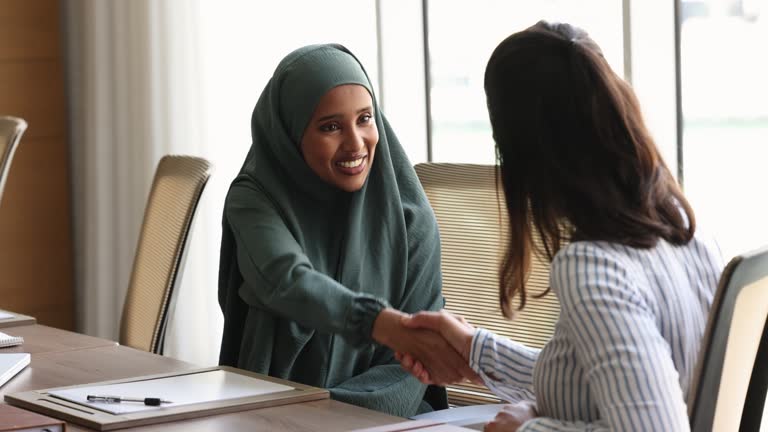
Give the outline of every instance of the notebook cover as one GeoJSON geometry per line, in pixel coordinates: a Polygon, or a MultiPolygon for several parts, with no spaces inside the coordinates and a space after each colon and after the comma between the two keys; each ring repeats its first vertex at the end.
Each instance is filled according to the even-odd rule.
{"type": "Polygon", "coordinates": [[[30,364],[31,357],[29,353],[0,353],[0,386],[4,385],[4,384],[16,375],[27,366],[30,364]]]}

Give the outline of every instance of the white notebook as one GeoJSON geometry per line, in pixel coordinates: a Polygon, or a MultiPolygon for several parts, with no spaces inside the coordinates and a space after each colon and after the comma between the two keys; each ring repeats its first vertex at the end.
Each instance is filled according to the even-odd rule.
{"type": "Polygon", "coordinates": [[[14,336],[6,334],[7,333],[0,332],[0,348],[9,347],[15,346],[23,344],[24,340],[23,337],[18,336],[14,336]]]}
{"type": "Polygon", "coordinates": [[[0,353],[0,387],[8,381],[27,366],[30,362],[31,357],[29,353],[0,353]]]}
{"type": "Polygon", "coordinates": [[[53,390],[48,393],[55,397],[114,414],[125,414],[142,411],[155,410],[172,407],[246,397],[295,390],[292,387],[226,371],[216,370],[176,376],[86,387],[78,387],[60,390],[53,390]],[[142,403],[125,402],[121,403],[89,402],[88,395],[104,395],[135,398],[143,398],[147,397],[160,398],[172,402],[158,406],[147,406],[142,403]]]}

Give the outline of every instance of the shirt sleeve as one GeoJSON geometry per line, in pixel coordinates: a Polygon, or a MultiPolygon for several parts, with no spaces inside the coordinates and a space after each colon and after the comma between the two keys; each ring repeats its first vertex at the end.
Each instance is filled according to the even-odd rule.
{"type": "Polygon", "coordinates": [[[248,305],[258,307],[288,318],[302,325],[323,332],[340,334],[353,344],[358,346],[369,342],[373,324],[380,311],[388,305],[386,300],[350,290],[330,277],[316,270],[271,203],[260,191],[250,186],[236,184],[232,186],[227,199],[225,214],[234,236],[237,249],[236,256],[239,268],[245,282],[238,293],[248,305]]]}
{"type": "Polygon", "coordinates": [[[535,401],[532,379],[534,366],[538,358],[540,350],[528,347],[504,337],[499,336],[487,330],[478,328],[473,338],[470,353],[470,366],[479,374],[491,391],[501,398],[511,403],[522,401],[535,401]]]}
{"type": "Polygon", "coordinates": [[[591,244],[575,243],[556,257],[552,266],[553,290],[558,293],[561,305],[561,322],[573,344],[577,361],[584,365],[591,393],[601,417],[599,422],[592,423],[563,421],[544,417],[534,419],[524,424],[518,431],[690,431],[685,403],[669,345],[659,332],[652,306],[634,282],[626,265],[614,255],[591,244]]]}

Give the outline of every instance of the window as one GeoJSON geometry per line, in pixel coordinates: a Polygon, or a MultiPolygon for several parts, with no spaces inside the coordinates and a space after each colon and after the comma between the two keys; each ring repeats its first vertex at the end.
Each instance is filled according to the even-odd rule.
{"type": "Polygon", "coordinates": [[[686,0],[681,2],[681,70],[683,125],[683,177],[686,194],[696,210],[700,227],[718,238],[725,259],[768,243],[768,232],[763,228],[768,218],[768,203],[766,199],[764,171],[768,153],[768,58],[765,54],[765,42],[768,38],[768,2],[741,0],[686,0]]]}
{"type": "Polygon", "coordinates": [[[623,21],[621,0],[592,0],[581,2],[561,0],[545,0],[525,2],[511,2],[507,0],[480,0],[472,2],[452,2],[434,1],[428,3],[428,34],[430,57],[430,79],[432,160],[436,162],[494,163],[494,150],[483,89],[483,77],[486,64],[494,48],[505,38],[511,34],[529,27],[541,19],[570,23],[585,29],[601,47],[608,61],[617,73],[623,76],[623,21]]]}

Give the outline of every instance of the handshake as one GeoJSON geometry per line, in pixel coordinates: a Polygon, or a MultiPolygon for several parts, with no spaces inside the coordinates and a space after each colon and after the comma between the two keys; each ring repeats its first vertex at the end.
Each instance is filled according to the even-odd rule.
{"type": "Polygon", "coordinates": [[[466,381],[482,384],[482,379],[469,367],[469,357],[475,329],[464,318],[443,310],[436,312],[421,312],[411,315],[406,314],[388,307],[381,312],[374,323],[372,335],[374,340],[391,348],[403,368],[412,374],[423,383],[443,385],[466,381]]]}

